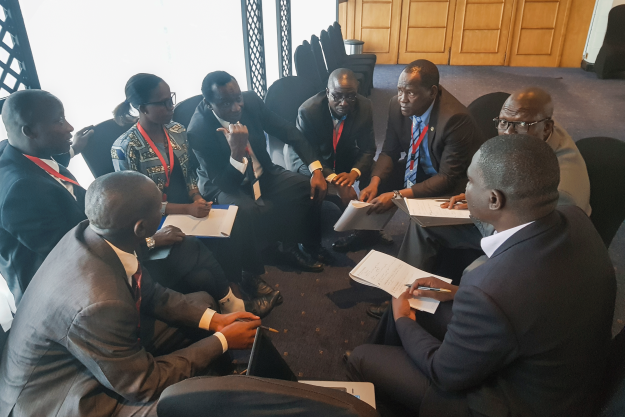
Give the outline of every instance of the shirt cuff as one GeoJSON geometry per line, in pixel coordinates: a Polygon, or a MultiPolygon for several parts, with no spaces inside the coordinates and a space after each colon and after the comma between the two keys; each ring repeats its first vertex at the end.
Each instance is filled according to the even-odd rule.
{"type": "Polygon", "coordinates": [[[231,156],[230,158],[230,162],[232,166],[243,174],[245,174],[246,169],[247,167],[248,161],[246,157],[243,157],[243,162],[241,162],[234,160],[231,156]]]}
{"type": "Polygon", "coordinates": [[[228,345],[227,340],[224,335],[220,332],[215,332],[214,335],[215,336],[220,340],[222,345],[223,353],[226,353],[228,349],[228,345]]]}
{"type": "Polygon", "coordinates": [[[337,174],[333,173],[331,174],[326,177],[326,181],[330,183],[331,183],[334,178],[337,177],[337,174]]]}
{"type": "Polygon", "coordinates": [[[208,307],[200,320],[198,327],[205,330],[210,330],[210,325],[212,318],[216,312],[216,311],[213,310],[209,308],[208,307]]]}
{"type": "Polygon", "coordinates": [[[70,155],[70,159],[71,159],[75,156],[75,152],[73,146],[70,146],[69,155],[70,155]]]}
{"type": "Polygon", "coordinates": [[[357,179],[361,177],[361,175],[362,175],[360,170],[356,168],[352,168],[351,171],[355,171],[357,173],[358,177],[357,179]]]}
{"type": "Polygon", "coordinates": [[[316,170],[324,168],[323,167],[319,160],[312,162],[308,167],[311,174],[316,170]]]}

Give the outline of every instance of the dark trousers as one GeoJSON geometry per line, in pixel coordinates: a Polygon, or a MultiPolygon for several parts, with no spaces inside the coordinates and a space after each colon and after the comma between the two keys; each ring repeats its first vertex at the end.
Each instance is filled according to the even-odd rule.
{"type": "Polygon", "coordinates": [[[255,201],[251,186],[247,184],[243,185],[234,192],[220,192],[214,199],[217,204],[233,204],[238,206],[237,219],[242,218],[245,225],[244,237],[247,249],[256,253],[260,250],[262,241],[281,241],[287,243],[319,244],[321,240],[320,227],[320,205],[314,204],[310,197],[310,178],[277,167],[271,172],[265,171],[259,180],[261,192],[262,205],[255,201]]]}
{"type": "MultiPolygon", "coordinates": [[[[381,403],[380,411],[383,416],[436,416],[459,417],[470,416],[465,397],[461,394],[446,393],[434,385],[416,366],[405,350],[396,329],[392,310],[390,307],[381,319],[379,324],[371,335],[368,344],[357,347],[350,356],[347,367],[347,375],[350,380],[372,382],[375,387],[377,400],[381,403]]],[[[417,321],[422,327],[440,340],[444,338],[451,315],[452,302],[440,303],[435,315],[417,311],[417,321]]]]}

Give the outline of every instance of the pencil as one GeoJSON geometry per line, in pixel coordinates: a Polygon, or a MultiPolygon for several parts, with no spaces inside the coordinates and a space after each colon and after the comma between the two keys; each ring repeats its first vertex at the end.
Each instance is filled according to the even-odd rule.
{"type": "MultiPolygon", "coordinates": [[[[270,332],[277,333],[279,333],[279,331],[275,329],[270,327],[260,325],[259,328],[266,330],[270,332]]],[[[241,322],[247,322],[251,320],[246,320],[238,319],[234,321],[241,322]]]]}
{"type": "MultiPolygon", "coordinates": [[[[420,290],[431,291],[442,292],[446,292],[450,293],[451,291],[447,289],[440,288],[436,288],[424,286],[418,286],[417,289],[420,290]]],[[[406,287],[412,287],[412,284],[406,284],[406,287]]]]}

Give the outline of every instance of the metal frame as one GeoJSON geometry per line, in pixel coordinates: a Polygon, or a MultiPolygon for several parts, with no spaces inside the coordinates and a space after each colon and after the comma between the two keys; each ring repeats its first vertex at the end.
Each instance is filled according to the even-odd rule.
{"type": "Polygon", "coordinates": [[[267,89],[264,38],[262,11],[262,0],[241,0],[243,36],[248,89],[255,91],[261,98],[265,97],[267,89]]]}
{"type": "Polygon", "coordinates": [[[7,96],[20,89],[41,89],[40,85],[20,6],[18,0],[0,0],[4,15],[0,15],[0,68],[2,72],[0,78],[0,109],[7,96]]]}
{"type": "Polygon", "coordinates": [[[292,76],[292,58],[291,25],[291,0],[276,0],[276,14],[277,30],[278,34],[277,38],[278,42],[278,50],[280,77],[292,76]]]}

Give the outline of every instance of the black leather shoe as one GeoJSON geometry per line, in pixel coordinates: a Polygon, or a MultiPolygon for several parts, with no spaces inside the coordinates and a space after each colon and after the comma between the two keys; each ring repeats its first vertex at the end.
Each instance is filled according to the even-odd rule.
{"type": "Polygon", "coordinates": [[[297,245],[292,245],[286,246],[286,244],[281,253],[283,259],[287,263],[295,267],[304,271],[313,272],[322,272],[324,268],[323,264],[318,261],[314,260],[311,256],[306,253],[302,252],[297,245]]]}
{"type": "Polygon", "coordinates": [[[369,316],[379,320],[387,310],[389,307],[390,303],[391,302],[387,301],[379,305],[373,305],[373,304],[368,307],[367,306],[366,312],[369,316]]]}
{"type": "Polygon", "coordinates": [[[277,300],[279,295],[280,295],[278,291],[273,292],[275,293],[253,299],[249,301],[244,301],[245,305],[245,310],[261,318],[267,316],[276,305],[277,300]]]}
{"type": "Polygon", "coordinates": [[[343,354],[342,359],[345,364],[348,362],[352,352],[351,350],[348,350],[343,354]]]}
{"type": "Polygon", "coordinates": [[[242,281],[240,285],[240,289],[248,295],[252,299],[273,294],[274,293],[278,294],[277,305],[282,304],[283,300],[282,296],[279,291],[276,290],[268,284],[260,277],[256,275],[244,272],[243,275],[242,281]]]}
{"type": "Polygon", "coordinates": [[[330,265],[335,262],[336,259],[332,253],[320,244],[318,245],[310,245],[298,244],[299,249],[310,256],[315,260],[327,265],[330,265]]]}
{"type": "Polygon", "coordinates": [[[391,236],[381,231],[376,231],[363,230],[359,231],[356,231],[348,236],[339,239],[331,245],[336,252],[354,252],[370,248],[379,243],[388,246],[393,245],[393,240],[391,236]]]}

